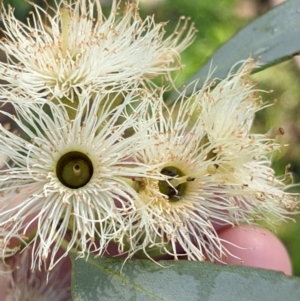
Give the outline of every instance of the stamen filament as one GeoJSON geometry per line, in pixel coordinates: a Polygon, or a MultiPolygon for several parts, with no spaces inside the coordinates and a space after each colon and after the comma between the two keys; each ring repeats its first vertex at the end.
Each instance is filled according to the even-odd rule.
{"type": "Polygon", "coordinates": [[[63,56],[66,56],[69,44],[69,38],[68,36],[70,19],[69,14],[69,10],[65,8],[62,8],[61,11],[62,16],[61,21],[61,28],[62,46],[62,50],[63,56]]]}
{"type": "Polygon", "coordinates": [[[278,136],[280,136],[284,135],[284,129],[281,127],[276,130],[271,132],[270,132],[264,135],[268,138],[273,139],[274,139],[278,136]]]}

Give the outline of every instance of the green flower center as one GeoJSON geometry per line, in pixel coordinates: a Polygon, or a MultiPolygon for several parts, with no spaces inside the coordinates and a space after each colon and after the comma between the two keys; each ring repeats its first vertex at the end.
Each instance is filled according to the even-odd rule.
{"type": "Polygon", "coordinates": [[[64,154],[57,163],[56,172],[58,178],[62,184],[69,188],[75,189],[80,188],[86,185],[90,180],[93,174],[93,166],[91,161],[88,156],[80,152],[75,151],[64,154]]]}
{"type": "Polygon", "coordinates": [[[158,185],[159,187],[160,192],[168,196],[170,202],[177,202],[181,200],[184,194],[187,184],[186,182],[178,185],[179,186],[174,187],[169,184],[172,179],[172,178],[176,178],[184,176],[183,172],[177,168],[172,166],[170,166],[162,169],[161,174],[165,175],[169,177],[170,177],[169,181],[159,181],[158,185]]]}

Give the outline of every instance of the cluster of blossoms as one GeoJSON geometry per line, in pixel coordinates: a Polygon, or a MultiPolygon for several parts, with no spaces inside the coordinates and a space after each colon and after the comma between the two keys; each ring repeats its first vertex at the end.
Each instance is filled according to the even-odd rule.
{"type": "Polygon", "coordinates": [[[86,257],[90,252],[99,257],[108,253],[109,244],[114,244],[120,253],[128,256],[145,256],[153,259],[166,253],[176,259],[182,256],[191,260],[204,260],[221,261],[227,251],[216,230],[218,226],[252,224],[260,220],[272,223],[290,218],[298,203],[298,195],[286,192],[284,181],[276,177],[270,165],[270,156],[281,147],[275,140],[276,134],[250,134],[255,113],[266,106],[248,79],[254,64],[252,60],[240,63],[221,81],[210,80],[198,91],[196,82],[190,85],[191,95],[183,91],[170,108],[163,100],[165,88],[157,85],[157,77],[172,86],[172,72],[181,69],[180,54],[193,40],[195,31],[188,19],[182,18],[173,34],[164,40],[164,23],[156,24],[152,16],[143,20],[139,17],[137,4],[128,2],[121,13],[117,1],[113,0],[110,15],[106,18],[102,13],[100,0],[91,1],[77,0],[73,2],[60,2],[55,9],[44,10],[33,3],[34,12],[27,25],[16,20],[11,9],[2,8],[1,17],[5,27],[5,38],[0,41],[0,48],[7,55],[7,62],[0,62],[0,73],[5,83],[0,88],[1,101],[14,106],[14,114],[1,109],[1,114],[18,127],[18,132],[12,131],[6,123],[0,126],[0,151],[2,168],[0,174],[0,229],[2,258],[10,257],[21,249],[30,250],[32,271],[45,265],[48,272],[71,251],[75,250],[79,256],[86,257]],[[63,246],[64,252],[57,252],[63,246]]]}

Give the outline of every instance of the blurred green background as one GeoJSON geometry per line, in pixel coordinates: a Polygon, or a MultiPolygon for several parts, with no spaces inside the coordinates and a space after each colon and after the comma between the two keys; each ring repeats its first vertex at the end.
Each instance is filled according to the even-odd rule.
{"type": "MultiPolygon", "coordinates": [[[[192,45],[182,54],[182,61],[185,66],[177,80],[178,87],[182,84],[200,68],[203,63],[207,60],[220,45],[232,37],[237,31],[259,15],[281,1],[268,0],[148,0],[140,0],[140,13],[143,17],[147,15],[154,15],[156,22],[169,21],[166,27],[167,33],[173,31],[181,15],[190,16],[198,31],[196,39],[192,45]]],[[[287,147],[283,147],[281,152],[276,154],[273,159],[273,165],[278,175],[283,174],[287,165],[291,164],[290,170],[293,174],[295,183],[300,183],[300,160],[298,159],[300,135],[300,57],[267,69],[252,77],[257,83],[257,88],[275,91],[268,94],[262,94],[264,100],[272,102],[277,98],[277,104],[258,113],[255,122],[253,132],[262,133],[281,127],[285,130],[284,136],[280,137],[280,143],[290,145],[287,147]]],[[[292,260],[294,274],[300,277],[300,215],[295,223],[282,224],[276,232],[287,248],[292,260]]],[[[19,19],[25,20],[30,9],[30,5],[23,0],[6,0],[5,2],[16,8],[15,13],[19,19]]],[[[109,11],[109,0],[102,0],[102,4],[106,3],[109,11]]],[[[34,1],[43,7],[44,1],[34,1]]],[[[294,191],[300,191],[300,187],[295,187],[294,191]]]]}

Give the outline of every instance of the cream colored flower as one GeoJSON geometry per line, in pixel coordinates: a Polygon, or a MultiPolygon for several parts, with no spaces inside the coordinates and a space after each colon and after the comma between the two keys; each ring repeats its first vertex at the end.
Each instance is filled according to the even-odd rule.
{"type": "Polygon", "coordinates": [[[295,209],[298,202],[298,195],[285,192],[286,185],[274,175],[274,171],[270,166],[270,155],[280,147],[269,135],[249,134],[255,112],[264,106],[254,95],[255,90],[248,82],[249,69],[252,69],[249,61],[234,74],[230,74],[216,86],[212,87],[209,83],[199,91],[187,98],[183,92],[169,111],[165,105],[161,97],[151,102],[151,113],[157,117],[157,123],[148,128],[148,137],[143,141],[145,148],[137,152],[135,159],[149,167],[144,176],[135,180],[139,198],[135,201],[140,221],[134,225],[128,235],[131,256],[140,249],[152,258],[155,248],[176,258],[186,255],[189,260],[219,260],[227,253],[215,229],[215,225],[234,225],[242,223],[254,224],[261,219],[273,223],[271,217],[275,218],[275,222],[288,219],[289,214],[295,209]]]}
{"type": "Polygon", "coordinates": [[[137,5],[133,2],[126,5],[123,13],[119,7],[117,0],[112,1],[111,11],[107,19],[103,14],[100,0],[92,1],[78,0],[74,1],[62,1],[54,8],[49,8],[45,11],[37,5],[32,3],[35,12],[31,14],[32,21],[24,24],[16,19],[11,8],[6,9],[2,6],[1,19],[4,25],[5,39],[0,40],[0,49],[6,53],[7,62],[0,62],[0,71],[3,80],[8,83],[2,91],[3,98],[11,98],[11,94],[21,95],[35,101],[42,98],[77,101],[77,96],[87,91],[94,93],[107,93],[123,91],[129,89],[136,83],[151,84],[151,79],[161,75],[170,80],[170,72],[181,69],[180,52],[188,46],[193,39],[195,31],[194,27],[188,25],[188,19],[182,18],[173,34],[165,39],[164,23],[155,23],[154,18],[149,16],[143,21],[139,15],[137,5]]]}
{"type": "Polygon", "coordinates": [[[6,247],[11,238],[19,234],[33,246],[32,270],[37,264],[39,268],[49,255],[49,271],[58,260],[55,256],[66,235],[69,239],[65,246],[65,256],[71,248],[76,248],[80,256],[86,256],[91,250],[100,256],[105,251],[109,240],[117,241],[119,236],[131,225],[126,222],[127,211],[136,209],[133,200],[138,196],[136,192],[128,183],[127,177],[138,177],[143,167],[135,166],[130,160],[133,151],[138,149],[139,142],[145,133],[141,131],[127,138],[124,137],[124,132],[135,124],[135,115],[147,108],[145,101],[125,116],[125,108],[139,101],[129,93],[125,98],[124,104],[114,108],[108,105],[102,110],[100,104],[108,99],[105,95],[97,95],[92,102],[88,97],[80,98],[80,107],[75,111],[73,121],[69,117],[69,111],[67,106],[50,104],[45,108],[33,105],[23,106],[15,106],[18,118],[6,112],[1,112],[16,121],[24,137],[18,136],[0,126],[2,137],[0,141],[0,152],[8,156],[11,163],[4,168],[0,174],[0,225],[7,233],[2,240],[6,247]],[[117,122],[123,115],[123,123],[117,122]]]}
{"type": "Polygon", "coordinates": [[[286,217],[287,211],[295,209],[297,202],[296,195],[284,192],[288,187],[282,182],[283,177],[277,178],[271,166],[271,157],[274,152],[280,150],[281,145],[275,142],[276,135],[283,135],[283,129],[279,129],[270,134],[255,134],[250,131],[256,112],[271,105],[262,101],[248,78],[254,65],[253,60],[249,60],[242,64],[237,71],[229,73],[228,78],[220,82],[216,87],[205,89],[199,92],[196,98],[203,120],[203,128],[206,134],[207,143],[215,147],[209,151],[208,157],[214,160],[218,168],[214,178],[221,183],[231,184],[231,192],[234,196],[228,205],[242,208],[244,210],[232,210],[228,211],[231,220],[235,223],[256,221],[262,219],[273,223],[286,217]]]}

